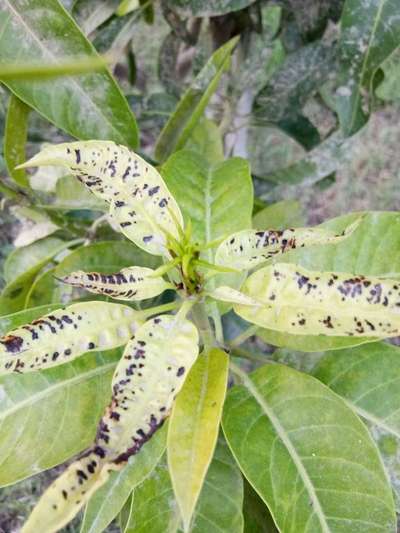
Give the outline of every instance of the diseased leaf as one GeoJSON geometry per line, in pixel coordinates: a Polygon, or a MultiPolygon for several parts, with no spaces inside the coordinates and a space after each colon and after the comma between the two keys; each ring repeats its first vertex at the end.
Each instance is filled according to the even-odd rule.
{"type": "Polygon", "coordinates": [[[126,148],[107,141],[86,141],[88,142],[64,143],[45,148],[21,167],[56,165],[65,166],[97,196],[110,203],[110,214],[120,227],[121,232],[147,252],[157,255],[166,254],[167,232],[177,239],[179,235],[178,225],[182,225],[182,216],[178,205],[155,168],[126,148]]]}
{"type": "Polygon", "coordinates": [[[167,0],[169,7],[183,16],[190,16],[203,17],[223,15],[229,13],[243,9],[251,4],[256,0],[167,0]]]}
{"type": "Polygon", "coordinates": [[[214,290],[209,292],[208,295],[210,297],[223,302],[232,303],[240,305],[250,306],[262,308],[262,304],[257,300],[251,297],[246,295],[239,291],[227,286],[217,286],[214,290]]]}
{"type": "Polygon", "coordinates": [[[139,314],[128,306],[103,302],[86,302],[75,304],[53,312],[11,331],[5,336],[0,339],[0,375],[14,372],[23,373],[52,367],[70,361],[78,356],[90,351],[108,350],[125,344],[136,330],[140,322],[139,314]]]}
{"type": "Polygon", "coordinates": [[[105,295],[115,299],[131,301],[138,301],[154,297],[160,294],[169,288],[173,288],[172,284],[168,283],[161,277],[155,277],[153,269],[142,267],[128,267],[114,274],[103,274],[95,272],[86,272],[80,271],[74,272],[64,277],[62,281],[71,285],[81,287],[92,293],[105,295]]]}
{"type": "Polygon", "coordinates": [[[41,211],[30,207],[20,206],[13,206],[11,209],[12,214],[21,222],[21,228],[14,240],[13,245],[18,248],[28,246],[55,233],[60,228],[51,219],[51,218],[41,211]]]}
{"type": "MultiPolygon", "coordinates": [[[[7,85],[21,100],[28,104],[57,126],[77,139],[108,139],[136,148],[138,141],[138,134],[135,120],[125,99],[107,69],[103,67],[99,72],[65,77],[45,81],[22,80],[8,81],[7,85]]],[[[77,56],[94,61],[99,59],[95,50],[63,7],[57,0],[4,0],[0,6],[0,62],[16,63],[21,56],[30,63],[58,63],[69,58],[76,61],[77,56]]]]}
{"type": "Polygon", "coordinates": [[[47,531],[55,531],[71,519],[85,503],[93,491],[106,481],[109,470],[122,468],[131,456],[136,455],[158,428],[162,425],[172,406],[173,401],[183,384],[186,372],[190,369],[198,354],[198,331],[191,322],[179,316],[169,316],[165,315],[150,320],[141,326],[126,347],[122,358],[117,366],[112,383],[113,396],[111,402],[98,426],[95,443],[82,460],[72,464],[62,476],[52,484],[39,501],[23,529],[24,533],[36,532],[38,524],[47,531]],[[160,361],[160,353],[163,357],[160,361]]]}
{"type": "MultiPolygon", "coordinates": [[[[242,505],[243,499],[243,486],[242,477],[224,440],[220,437],[215,453],[208,470],[198,502],[192,524],[189,530],[190,533],[242,533],[243,529],[242,505]]],[[[166,461],[162,461],[151,474],[135,491],[131,506],[131,513],[125,533],[164,533],[168,531],[181,533],[179,508],[175,499],[166,461]]]]}
{"type": "Polygon", "coordinates": [[[217,249],[215,260],[218,265],[227,266],[241,270],[247,270],[255,267],[263,263],[277,255],[281,255],[290,250],[300,248],[316,245],[320,245],[339,242],[344,239],[348,238],[359,225],[360,221],[356,221],[339,234],[318,227],[310,228],[302,228],[279,230],[267,230],[263,231],[247,230],[232,234],[223,241],[217,249]]]}
{"type": "Polygon", "coordinates": [[[382,64],[381,68],[384,74],[384,78],[375,91],[379,99],[386,101],[397,101],[400,97],[400,48],[397,48],[395,52],[390,55],[382,64]]]}
{"type": "Polygon", "coordinates": [[[158,161],[162,163],[173,153],[184,147],[196,125],[202,117],[211,97],[217,88],[222,75],[229,67],[231,54],[238,41],[236,36],[214,52],[214,53],[192,83],[181,99],[176,109],[164,127],[157,141],[155,149],[155,155],[158,161]]]}
{"type": "Polygon", "coordinates": [[[11,95],[9,100],[7,114],[4,136],[4,156],[8,171],[10,175],[18,185],[25,187],[29,184],[24,170],[14,170],[17,165],[25,161],[25,147],[27,139],[28,125],[28,120],[30,108],[16,96],[11,95]]]}
{"type": "Polygon", "coordinates": [[[72,13],[77,23],[85,35],[88,35],[100,26],[113,15],[119,4],[119,0],[76,0],[73,5],[72,13]]]}
{"type": "Polygon", "coordinates": [[[400,21],[397,2],[392,0],[346,0],[341,19],[341,34],[339,43],[342,57],[343,84],[337,91],[337,106],[343,132],[348,136],[354,134],[367,120],[362,104],[362,89],[371,90],[374,76],[378,68],[383,62],[400,44],[400,21]]]}
{"type": "Polygon", "coordinates": [[[271,204],[257,212],[257,213],[253,218],[253,228],[275,228],[281,230],[291,227],[302,226],[306,223],[302,207],[298,201],[292,200],[285,200],[271,204]]]}
{"type": "Polygon", "coordinates": [[[223,419],[224,432],[233,453],[242,471],[269,508],[280,532],[300,531],[340,533],[346,531],[362,531],[366,533],[396,530],[396,520],[391,490],[376,447],[363,424],[343,400],[315,379],[283,365],[266,365],[249,375],[242,373],[243,385],[231,387],[226,400],[223,419]]]}
{"type": "Polygon", "coordinates": [[[261,303],[262,307],[236,305],[233,310],[243,318],[260,326],[292,334],[332,335],[384,337],[394,337],[400,334],[400,285],[399,281],[341,273],[309,271],[295,264],[284,264],[279,263],[259,270],[250,276],[243,285],[242,292],[261,303]]]}
{"type": "Polygon", "coordinates": [[[192,518],[214,451],[217,441],[223,404],[225,397],[227,385],[229,360],[226,353],[218,349],[213,349],[200,355],[190,371],[183,387],[174,405],[169,424],[168,439],[168,465],[174,491],[183,520],[185,530],[189,530],[192,518]]]}
{"type": "MultiPolygon", "coordinates": [[[[140,453],[131,457],[125,467],[118,472],[112,472],[107,482],[93,495],[88,503],[86,508],[80,533],[102,533],[120,511],[128,499],[134,488],[144,481],[144,480],[151,472],[159,461],[166,448],[167,425],[165,424],[151,439],[142,449],[140,453]]],[[[125,528],[121,528],[123,532],[125,528]]]]}

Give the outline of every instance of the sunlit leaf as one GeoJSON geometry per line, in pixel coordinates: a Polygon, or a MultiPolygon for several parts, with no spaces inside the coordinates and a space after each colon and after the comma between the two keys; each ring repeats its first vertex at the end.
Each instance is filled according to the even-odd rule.
{"type": "Polygon", "coordinates": [[[136,312],[128,306],[103,302],[85,302],[72,305],[66,308],[60,309],[13,330],[0,339],[0,373],[5,374],[14,372],[23,373],[51,367],[68,362],[82,354],[91,351],[107,350],[123,345],[128,341],[139,325],[140,319],[136,312]]]}
{"type": "Polygon", "coordinates": [[[178,206],[156,169],[134,153],[124,147],[108,141],[86,141],[88,142],[67,143],[46,147],[21,167],[56,165],[65,166],[97,196],[110,203],[110,214],[117,223],[123,233],[145,251],[157,255],[165,254],[168,231],[175,239],[179,237],[178,226],[182,224],[182,216],[178,206]]]}
{"type": "Polygon", "coordinates": [[[400,335],[400,285],[399,281],[341,273],[309,271],[295,264],[283,264],[279,263],[259,270],[248,278],[242,288],[242,292],[261,303],[262,307],[235,305],[234,310],[241,317],[260,326],[284,332],[302,335],[337,335],[383,337],[394,337],[400,335]]]}
{"type": "Polygon", "coordinates": [[[292,531],[328,532],[361,531],[371,533],[396,530],[396,520],[391,490],[376,447],[364,425],[343,400],[315,379],[285,366],[277,365],[266,365],[249,375],[242,374],[243,385],[233,387],[228,393],[223,418],[223,428],[230,447],[244,474],[268,506],[280,532],[285,533],[292,531]]]}
{"type": "Polygon", "coordinates": [[[186,529],[190,526],[192,516],[204,482],[208,468],[212,459],[218,436],[220,420],[227,387],[228,369],[228,357],[226,353],[217,349],[213,349],[200,355],[190,371],[183,387],[174,405],[169,424],[168,441],[168,459],[169,469],[175,494],[186,529]]]}
{"type": "Polygon", "coordinates": [[[312,228],[302,228],[279,230],[267,230],[263,231],[247,230],[232,234],[220,244],[216,252],[216,263],[223,266],[227,266],[241,270],[247,270],[253,268],[277,255],[281,255],[290,250],[309,246],[326,244],[339,242],[343,239],[348,238],[359,225],[359,221],[356,221],[339,234],[318,227],[312,228]]]}

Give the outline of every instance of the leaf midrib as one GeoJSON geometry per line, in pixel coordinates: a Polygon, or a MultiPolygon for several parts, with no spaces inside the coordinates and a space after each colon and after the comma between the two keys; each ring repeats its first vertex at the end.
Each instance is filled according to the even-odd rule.
{"type": "Polygon", "coordinates": [[[263,397],[252,380],[247,375],[242,374],[243,384],[254,398],[261,408],[263,412],[268,418],[273,426],[278,436],[286,448],[291,458],[294,463],[306,489],[312,503],[312,507],[319,520],[323,533],[331,533],[331,531],[326,520],[325,515],[311,480],[305,467],[301,460],[301,459],[284,428],[279,421],[272,409],[268,406],[263,397]]]}

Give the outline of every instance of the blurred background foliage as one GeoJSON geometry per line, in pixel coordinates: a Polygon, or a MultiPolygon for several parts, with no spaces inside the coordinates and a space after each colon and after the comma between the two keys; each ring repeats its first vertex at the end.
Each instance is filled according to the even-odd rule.
{"type": "MultiPolygon", "coordinates": [[[[396,2],[349,0],[146,0],[0,0],[0,133],[2,140],[0,158],[0,261],[5,262],[0,283],[5,288],[0,297],[0,315],[36,306],[75,300],[85,296],[59,284],[54,276],[67,268],[94,268],[106,271],[112,266],[127,266],[126,244],[119,243],[121,236],[106,224],[104,205],[87,193],[77,181],[55,168],[40,169],[31,174],[13,169],[45,143],[94,138],[110,139],[136,149],[153,164],[161,164],[178,149],[189,148],[215,160],[223,149],[224,157],[239,156],[249,160],[255,188],[255,225],[280,227],[317,223],[352,210],[399,210],[400,70],[400,6],[396,2]]],[[[0,491],[0,531],[14,532],[53,472],[0,491]]],[[[65,531],[77,531],[72,524],[65,531]]]]}

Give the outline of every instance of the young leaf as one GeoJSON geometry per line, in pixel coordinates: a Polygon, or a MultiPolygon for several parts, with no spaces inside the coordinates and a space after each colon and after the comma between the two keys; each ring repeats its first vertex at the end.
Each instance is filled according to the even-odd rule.
{"type": "Polygon", "coordinates": [[[281,230],[268,230],[264,231],[246,230],[231,235],[220,244],[216,252],[215,260],[217,264],[243,270],[247,270],[253,268],[277,255],[281,255],[290,250],[309,246],[336,243],[349,237],[358,226],[360,221],[356,221],[339,234],[319,227],[311,228],[301,228],[281,230]]]}
{"type": "Polygon", "coordinates": [[[149,320],[138,329],[134,338],[128,344],[114,374],[112,385],[113,394],[111,402],[99,424],[94,445],[83,458],[84,464],[74,463],[43,495],[24,528],[24,533],[37,531],[37,523],[41,518],[51,532],[60,528],[76,514],[94,490],[106,482],[110,470],[122,468],[131,456],[136,455],[162,424],[170,411],[175,397],[182,386],[187,373],[198,355],[198,333],[194,325],[184,317],[166,315],[149,320]],[[81,488],[89,492],[81,494],[81,488]],[[80,496],[76,499],[74,489],[80,496]],[[59,506],[65,499],[65,505],[59,506]]]}
{"type": "Polygon", "coordinates": [[[135,487],[142,483],[155,467],[159,461],[166,448],[167,427],[166,423],[142,449],[140,453],[131,457],[125,467],[121,470],[117,472],[111,472],[108,480],[91,498],[86,507],[82,525],[80,533],[102,533],[117,515],[121,510],[135,487]]]}
{"type": "MultiPolygon", "coordinates": [[[[109,139],[135,148],[138,143],[137,125],[126,100],[107,69],[103,66],[100,71],[79,76],[70,76],[47,81],[15,80],[7,82],[8,87],[23,101],[35,109],[58,127],[78,139],[88,139],[92,138],[109,139]]],[[[76,63],[78,56],[85,60],[98,62],[99,58],[94,48],[82,33],[71,17],[57,0],[5,0],[0,5],[0,63],[14,63],[19,60],[31,63],[58,63],[62,60],[72,59],[76,63]]]]}
{"type": "Polygon", "coordinates": [[[29,184],[24,170],[15,170],[16,166],[25,160],[25,147],[27,139],[28,127],[28,120],[30,108],[16,96],[11,95],[9,100],[7,114],[4,136],[4,156],[9,174],[19,186],[25,187],[29,184]]]}
{"type": "Polygon", "coordinates": [[[226,353],[218,349],[213,349],[200,355],[187,377],[184,385],[174,405],[169,424],[168,439],[168,464],[175,495],[182,515],[185,531],[189,531],[192,516],[204,482],[205,477],[213,455],[217,440],[224,399],[226,393],[229,361],[226,353]]]}
{"type": "Polygon", "coordinates": [[[240,305],[249,306],[261,307],[262,305],[259,301],[248,296],[239,291],[227,286],[220,286],[211,291],[207,295],[210,297],[223,302],[232,303],[240,305]]]}
{"type": "Polygon", "coordinates": [[[238,37],[235,37],[216,50],[183,96],[174,112],[163,129],[157,141],[155,149],[155,154],[158,161],[163,162],[168,158],[168,156],[184,147],[196,125],[202,117],[211,97],[217,88],[222,75],[229,67],[231,54],[238,41],[238,37]]]}
{"type": "Polygon", "coordinates": [[[86,141],[88,142],[66,143],[47,147],[19,168],[52,165],[61,165],[66,167],[97,196],[111,204],[110,213],[126,236],[147,252],[156,255],[162,255],[166,253],[167,232],[179,239],[178,225],[182,226],[182,217],[179,207],[156,169],[134,153],[124,147],[108,141],[86,141]]]}
{"type": "Polygon", "coordinates": [[[125,305],[102,302],[85,302],[71,305],[66,308],[60,309],[33,321],[33,322],[13,330],[0,339],[0,374],[5,374],[13,372],[23,373],[52,367],[69,361],[87,352],[111,349],[125,344],[131,337],[137,328],[140,322],[137,312],[125,305]]]}
{"type": "Polygon", "coordinates": [[[239,371],[244,384],[230,389],[225,405],[223,420],[224,432],[233,453],[243,473],[268,506],[281,533],[293,531],[325,532],[360,531],[367,533],[397,530],[392,493],[376,447],[364,425],[343,400],[315,379],[282,365],[266,365],[249,375],[239,371]]]}
{"type": "Polygon", "coordinates": [[[64,277],[62,281],[68,284],[84,288],[90,292],[97,294],[102,294],[115,299],[132,301],[136,301],[155,297],[173,286],[165,281],[162,277],[154,277],[154,270],[143,267],[128,267],[115,274],[103,274],[95,272],[86,272],[80,271],[74,272],[64,277]]]}
{"type": "Polygon", "coordinates": [[[276,264],[259,270],[248,278],[242,288],[244,294],[253,298],[263,305],[261,307],[237,305],[233,308],[239,316],[258,325],[280,331],[303,335],[328,335],[392,337],[400,335],[400,282],[393,280],[385,280],[380,278],[359,276],[343,273],[309,271],[295,264],[276,264]]]}

